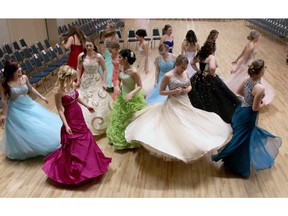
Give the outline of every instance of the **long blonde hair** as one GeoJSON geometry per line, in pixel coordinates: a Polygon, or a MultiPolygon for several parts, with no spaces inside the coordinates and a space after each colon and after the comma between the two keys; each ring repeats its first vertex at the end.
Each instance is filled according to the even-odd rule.
{"type": "Polygon", "coordinates": [[[77,75],[77,71],[68,65],[65,65],[60,67],[58,73],[58,77],[55,86],[58,87],[64,88],[64,89],[69,86],[71,87],[77,75]]]}

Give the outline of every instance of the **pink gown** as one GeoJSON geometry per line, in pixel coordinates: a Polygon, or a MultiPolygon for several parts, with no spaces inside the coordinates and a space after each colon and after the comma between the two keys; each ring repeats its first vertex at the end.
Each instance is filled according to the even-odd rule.
{"type": "MultiPolygon", "coordinates": [[[[116,84],[116,83],[118,79],[119,75],[119,61],[117,57],[116,59],[112,59],[113,69],[113,75],[112,79],[114,87],[117,85],[116,84]]],[[[112,99],[115,100],[116,96],[115,88],[114,89],[114,91],[112,95],[112,99]]]]}
{"type": "Polygon", "coordinates": [[[62,125],[61,132],[61,141],[62,147],[44,158],[45,163],[42,168],[43,170],[50,179],[63,184],[77,184],[89,179],[97,177],[107,172],[109,164],[112,159],[104,155],[98,146],[91,132],[86,125],[81,109],[77,101],[79,94],[75,89],[73,92],[65,95],[62,99],[62,103],[65,109],[64,114],[68,124],[72,131],[72,134],[68,134],[65,129],[64,125],[62,125]]]}

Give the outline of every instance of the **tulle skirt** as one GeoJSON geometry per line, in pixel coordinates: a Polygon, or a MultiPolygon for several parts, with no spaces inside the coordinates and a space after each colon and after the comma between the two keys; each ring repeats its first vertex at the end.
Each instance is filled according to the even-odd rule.
{"type": "Polygon", "coordinates": [[[27,95],[20,95],[19,97],[10,100],[7,109],[4,133],[0,145],[1,150],[3,151],[8,158],[22,160],[40,155],[45,156],[61,147],[60,142],[60,130],[62,122],[58,115],[52,112],[33,100],[27,95]]]}
{"type": "Polygon", "coordinates": [[[217,155],[213,155],[212,158],[213,161],[223,160],[225,166],[226,166],[232,171],[240,175],[245,177],[250,175],[250,162],[256,171],[266,169],[272,167],[275,159],[279,152],[279,149],[282,143],[282,139],[261,128],[256,125],[257,115],[258,117],[258,112],[253,111],[251,107],[244,107],[238,106],[233,116],[232,120],[233,132],[233,136],[231,140],[217,155]]]}

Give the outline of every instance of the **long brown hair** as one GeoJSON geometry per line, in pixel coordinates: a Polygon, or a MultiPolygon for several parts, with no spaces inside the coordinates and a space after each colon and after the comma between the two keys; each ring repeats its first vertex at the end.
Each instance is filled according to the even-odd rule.
{"type": "Polygon", "coordinates": [[[11,95],[11,90],[9,85],[8,84],[8,83],[12,78],[15,72],[18,70],[19,66],[18,62],[11,60],[7,60],[5,63],[4,69],[2,82],[2,86],[4,89],[4,94],[8,96],[9,98],[11,95]]]}

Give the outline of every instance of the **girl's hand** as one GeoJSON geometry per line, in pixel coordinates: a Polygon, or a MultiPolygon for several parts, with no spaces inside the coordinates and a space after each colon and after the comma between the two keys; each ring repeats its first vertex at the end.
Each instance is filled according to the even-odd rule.
{"type": "Polygon", "coordinates": [[[130,92],[128,95],[127,93],[125,100],[126,98],[126,102],[130,101],[133,96],[130,92]]]}
{"type": "Polygon", "coordinates": [[[42,100],[46,102],[47,105],[49,102],[47,98],[43,97],[42,96],[42,100]]]}
{"type": "Polygon", "coordinates": [[[71,128],[68,126],[65,128],[67,133],[69,134],[73,134],[71,128]]]}
{"type": "Polygon", "coordinates": [[[175,94],[182,94],[183,90],[183,88],[179,87],[175,89],[174,90],[175,94]]]}
{"type": "Polygon", "coordinates": [[[106,82],[105,84],[103,81],[102,86],[105,91],[107,88],[106,82]]]}
{"type": "Polygon", "coordinates": [[[121,93],[121,89],[119,87],[115,87],[114,90],[117,96],[121,93]]]}
{"type": "Polygon", "coordinates": [[[87,108],[91,114],[92,113],[96,111],[95,110],[93,107],[89,106],[87,108]]]}
{"type": "Polygon", "coordinates": [[[6,118],[6,116],[5,115],[1,115],[1,123],[4,125],[6,118]]]}

